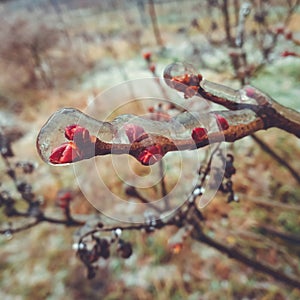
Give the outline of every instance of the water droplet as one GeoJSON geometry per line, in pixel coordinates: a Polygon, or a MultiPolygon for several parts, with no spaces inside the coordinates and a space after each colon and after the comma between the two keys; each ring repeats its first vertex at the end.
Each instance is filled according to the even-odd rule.
{"type": "Polygon", "coordinates": [[[194,189],[193,194],[195,196],[200,196],[198,195],[202,194],[202,189],[204,188],[200,187],[198,187],[194,189]]]}
{"type": "Polygon", "coordinates": [[[4,235],[6,239],[7,240],[11,240],[13,238],[13,234],[12,234],[11,230],[6,230],[4,234],[4,235]]]}
{"type": "Polygon", "coordinates": [[[187,63],[173,63],[169,65],[164,69],[164,78],[167,79],[171,80],[173,77],[178,76],[184,76],[184,74],[188,74],[189,75],[193,74],[197,74],[197,73],[194,67],[191,65],[187,63]]]}
{"type": "Polygon", "coordinates": [[[122,230],[119,228],[118,228],[114,230],[114,233],[117,238],[119,238],[121,235],[122,234],[122,230]]]}
{"type": "Polygon", "coordinates": [[[85,249],[86,248],[86,244],[81,242],[82,243],[75,243],[72,245],[72,249],[76,251],[85,249]]]}

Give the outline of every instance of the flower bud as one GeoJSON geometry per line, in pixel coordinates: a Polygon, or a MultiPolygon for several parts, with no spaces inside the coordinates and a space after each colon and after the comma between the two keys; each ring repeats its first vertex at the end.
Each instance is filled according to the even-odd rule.
{"type": "Polygon", "coordinates": [[[207,137],[207,133],[205,129],[206,128],[201,127],[197,127],[192,130],[192,134],[191,135],[193,139],[196,143],[201,141],[203,140],[206,135],[207,137]]]}
{"type": "Polygon", "coordinates": [[[162,150],[160,145],[154,145],[148,147],[140,153],[137,159],[144,165],[152,165],[159,161],[160,161],[163,156],[162,150]]]}
{"type": "Polygon", "coordinates": [[[215,114],[217,121],[218,126],[220,130],[227,130],[229,127],[229,125],[226,119],[222,116],[218,114],[215,114]]]}

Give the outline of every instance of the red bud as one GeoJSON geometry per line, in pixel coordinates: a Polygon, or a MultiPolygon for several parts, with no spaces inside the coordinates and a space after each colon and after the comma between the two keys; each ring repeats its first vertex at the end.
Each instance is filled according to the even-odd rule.
{"type": "Polygon", "coordinates": [[[80,147],[82,145],[86,144],[90,144],[91,142],[91,140],[90,135],[88,130],[82,127],[78,126],[74,131],[74,134],[73,139],[77,146],[80,147]]]}
{"type": "Polygon", "coordinates": [[[284,34],[285,28],[281,26],[276,28],[276,33],[279,34],[284,34]]]}
{"type": "Polygon", "coordinates": [[[71,163],[71,162],[76,160],[80,157],[80,153],[77,148],[75,144],[72,142],[66,142],[68,143],[64,143],[58,147],[53,150],[49,158],[50,163],[55,164],[71,163]]]}
{"type": "Polygon", "coordinates": [[[222,116],[218,114],[215,114],[217,121],[218,126],[220,130],[227,130],[229,127],[229,125],[226,119],[222,116]]]}
{"type": "Polygon", "coordinates": [[[156,68],[155,64],[151,63],[153,64],[150,64],[149,69],[152,73],[155,73],[156,69],[156,68]]]}
{"type": "Polygon", "coordinates": [[[248,86],[248,87],[245,88],[246,96],[249,96],[247,97],[253,98],[256,93],[255,89],[253,88],[248,86]]]}
{"type": "Polygon", "coordinates": [[[65,128],[65,137],[70,141],[61,145],[53,150],[50,155],[49,161],[54,164],[58,164],[69,163],[93,156],[95,150],[95,146],[96,136],[90,136],[89,131],[83,127],[76,125],[70,125],[65,128]]]}
{"type": "Polygon", "coordinates": [[[151,52],[146,52],[143,54],[143,58],[148,61],[150,61],[152,54],[151,52]]]}
{"type": "Polygon", "coordinates": [[[197,127],[192,130],[192,134],[191,135],[194,141],[197,142],[201,141],[207,134],[206,130],[202,127],[197,127]]]}
{"type": "Polygon", "coordinates": [[[285,34],[285,38],[288,40],[294,39],[293,38],[293,33],[292,32],[288,32],[285,34]]]}
{"type": "Polygon", "coordinates": [[[152,165],[157,162],[160,161],[163,156],[162,150],[160,145],[155,145],[147,148],[140,153],[137,159],[144,165],[152,165]]]}
{"type": "Polygon", "coordinates": [[[182,242],[179,242],[175,243],[171,245],[170,244],[171,251],[175,254],[179,254],[183,247],[183,243],[182,242]]]}
{"type": "Polygon", "coordinates": [[[73,124],[74,125],[70,125],[65,128],[65,137],[69,140],[73,140],[74,136],[74,131],[75,133],[76,129],[80,127],[81,128],[79,125],[73,124]]]}
{"type": "Polygon", "coordinates": [[[58,193],[57,200],[57,205],[63,209],[67,208],[72,200],[73,199],[73,195],[72,195],[71,191],[61,191],[58,193]]]}
{"type": "Polygon", "coordinates": [[[281,56],[284,57],[292,56],[296,56],[298,55],[294,52],[289,51],[285,51],[281,53],[281,56]]]}

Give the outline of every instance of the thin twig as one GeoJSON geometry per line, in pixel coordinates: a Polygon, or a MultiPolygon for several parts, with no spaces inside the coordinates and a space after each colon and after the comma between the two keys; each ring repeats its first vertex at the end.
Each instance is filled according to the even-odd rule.
{"type": "MultiPolygon", "coordinates": [[[[25,202],[28,206],[26,211],[21,211],[15,208],[14,201],[12,205],[9,201],[6,204],[5,200],[2,205],[6,206],[4,210],[6,210],[6,215],[9,217],[35,218],[33,221],[16,228],[12,228],[0,229],[0,234],[4,234],[8,232],[11,234],[23,231],[31,228],[38,225],[40,223],[45,222],[64,225],[67,226],[81,226],[85,224],[85,222],[79,221],[73,218],[71,214],[70,207],[68,206],[64,209],[65,215],[65,219],[59,219],[50,217],[45,215],[43,211],[38,206],[38,209],[33,216],[32,212],[31,214],[30,208],[37,203],[36,197],[32,192],[27,193],[20,190],[19,185],[19,181],[14,170],[9,158],[2,154],[1,157],[5,164],[6,168],[6,172],[13,183],[15,188],[21,196],[21,200],[25,202]]],[[[24,181],[24,185],[28,183],[24,181]]]]}
{"type": "Polygon", "coordinates": [[[295,179],[299,184],[300,182],[300,176],[297,172],[286,160],[282,158],[276,153],[264,142],[258,137],[254,134],[250,135],[253,139],[261,148],[263,150],[276,160],[279,164],[286,168],[295,179]]]}
{"type": "Polygon", "coordinates": [[[10,227],[6,229],[2,229],[0,230],[0,234],[4,234],[4,235],[8,233],[11,234],[17,233],[31,228],[35,226],[41,222],[37,220],[35,220],[31,223],[29,223],[25,225],[15,228],[10,228],[10,227]]]}
{"type": "Polygon", "coordinates": [[[157,212],[160,213],[164,212],[159,208],[159,207],[155,205],[146,198],[142,196],[134,186],[128,186],[125,191],[127,195],[133,197],[138,200],[142,203],[146,204],[151,208],[157,212]]]}
{"type": "Polygon", "coordinates": [[[161,180],[160,181],[162,197],[163,197],[165,206],[165,209],[168,210],[170,209],[170,206],[168,194],[166,187],[164,171],[164,164],[162,160],[160,161],[159,162],[159,168],[160,176],[161,180]]]}
{"type": "Polygon", "coordinates": [[[279,281],[290,285],[299,289],[300,289],[300,282],[297,278],[287,275],[272,267],[255,260],[255,259],[249,257],[237,249],[223,244],[211,238],[207,235],[199,228],[195,228],[193,232],[192,237],[196,240],[212,247],[234,259],[254,269],[263,273],[271,276],[279,281]]]}
{"type": "Polygon", "coordinates": [[[153,30],[157,44],[161,47],[163,47],[164,46],[163,41],[161,37],[161,35],[158,24],[157,17],[156,13],[155,4],[153,0],[148,0],[149,8],[149,14],[151,19],[153,30]]]}
{"type": "Polygon", "coordinates": [[[282,232],[267,225],[261,225],[257,228],[264,234],[269,234],[273,236],[275,236],[283,240],[300,245],[300,236],[298,235],[282,232]]]}
{"type": "Polygon", "coordinates": [[[250,201],[255,203],[256,204],[261,206],[265,206],[273,208],[277,208],[279,209],[295,211],[300,213],[300,206],[286,204],[284,203],[274,202],[274,200],[269,200],[265,198],[253,197],[247,195],[243,195],[243,199],[247,200],[245,201],[250,201]]]}
{"type": "MultiPolygon", "coordinates": [[[[43,217],[36,218],[33,222],[29,223],[26,224],[19,227],[14,228],[10,227],[6,229],[2,229],[0,230],[0,234],[5,234],[8,232],[11,234],[18,233],[22,231],[24,231],[36,226],[41,223],[43,222],[54,223],[52,224],[63,225],[70,227],[82,226],[86,223],[84,222],[78,221],[73,219],[73,218],[68,220],[62,219],[58,219],[45,216],[41,216],[43,217]]],[[[27,214],[24,213],[20,213],[24,218],[27,214]]],[[[31,217],[28,214],[27,215],[27,217],[31,217]]]]}

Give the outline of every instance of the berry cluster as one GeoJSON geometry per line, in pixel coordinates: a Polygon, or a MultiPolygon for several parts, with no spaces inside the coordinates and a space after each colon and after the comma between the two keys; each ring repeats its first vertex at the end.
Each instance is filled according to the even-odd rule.
{"type": "Polygon", "coordinates": [[[87,269],[87,278],[90,279],[94,278],[96,274],[97,262],[101,259],[109,259],[111,251],[110,249],[114,244],[116,247],[116,251],[120,257],[125,259],[129,258],[132,254],[132,248],[131,243],[121,239],[122,230],[118,228],[112,231],[112,237],[100,237],[93,234],[86,240],[82,239],[76,244],[73,245],[73,247],[77,252],[79,259],[83,262],[87,269]]]}

